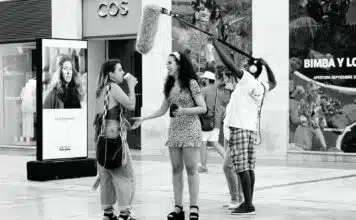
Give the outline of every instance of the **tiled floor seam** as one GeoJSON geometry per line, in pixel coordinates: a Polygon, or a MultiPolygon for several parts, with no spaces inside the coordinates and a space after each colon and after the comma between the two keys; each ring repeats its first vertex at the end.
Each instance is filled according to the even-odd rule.
{"type": "Polygon", "coordinates": [[[334,177],[322,178],[312,180],[300,181],[290,183],[282,184],[273,185],[269,186],[261,187],[256,187],[255,191],[260,191],[264,190],[273,189],[277,188],[284,187],[292,186],[305,184],[312,183],[320,182],[329,181],[341,179],[345,179],[349,178],[356,177],[356,174],[352,174],[350,175],[346,175],[334,177]]]}

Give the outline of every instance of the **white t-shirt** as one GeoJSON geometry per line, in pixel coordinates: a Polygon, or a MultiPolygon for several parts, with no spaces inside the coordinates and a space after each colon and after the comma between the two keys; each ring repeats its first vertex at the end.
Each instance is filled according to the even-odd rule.
{"type": "Polygon", "coordinates": [[[253,131],[257,131],[258,121],[258,112],[264,93],[269,91],[269,84],[260,82],[247,72],[245,70],[243,76],[236,86],[235,90],[232,92],[230,101],[226,108],[226,116],[223,124],[227,127],[232,127],[244,129],[253,131]]]}

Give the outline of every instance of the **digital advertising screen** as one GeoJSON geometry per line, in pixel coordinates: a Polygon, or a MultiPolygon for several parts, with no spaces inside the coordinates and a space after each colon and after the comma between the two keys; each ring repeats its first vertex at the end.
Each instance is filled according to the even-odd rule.
{"type": "Polygon", "coordinates": [[[43,100],[37,102],[38,115],[37,116],[39,137],[37,151],[37,160],[43,160],[82,158],[87,157],[87,121],[87,86],[88,82],[87,71],[87,65],[88,61],[87,52],[87,41],[77,40],[55,39],[37,39],[37,50],[40,55],[37,64],[38,69],[37,86],[37,100],[43,100]]]}
{"type": "Polygon", "coordinates": [[[356,6],[355,2],[343,0],[339,1],[308,1],[290,0],[290,22],[289,26],[290,58],[289,88],[290,120],[289,150],[321,152],[350,153],[356,153],[356,42],[355,28],[356,24],[356,6]]]}

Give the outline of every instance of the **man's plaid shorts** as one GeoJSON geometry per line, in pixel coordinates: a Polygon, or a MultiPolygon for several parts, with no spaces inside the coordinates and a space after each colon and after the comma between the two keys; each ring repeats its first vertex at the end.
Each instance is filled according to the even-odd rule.
{"type": "Polygon", "coordinates": [[[255,146],[257,135],[256,131],[247,130],[233,127],[229,127],[230,131],[229,146],[231,154],[231,157],[234,169],[237,172],[242,172],[248,170],[254,170],[255,166],[256,156],[255,146]]]}

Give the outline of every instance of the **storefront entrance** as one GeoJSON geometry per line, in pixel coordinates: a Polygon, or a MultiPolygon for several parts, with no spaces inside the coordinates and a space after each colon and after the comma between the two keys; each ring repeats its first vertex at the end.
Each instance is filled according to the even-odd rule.
{"type": "MultiPolygon", "coordinates": [[[[111,40],[107,41],[108,55],[108,59],[117,58],[121,60],[124,71],[133,74],[138,79],[138,83],[135,89],[136,91],[136,107],[135,111],[128,113],[127,118],[133,117],[137,117],[141,116],[142,98],[142,55],[135,51],[135,47],[136,39],[127,39],[125,40],[111,40]]],[[[130,148],[137,149],[141,149],[141,129],[140,127],[135,130],[128,132],[128,141],[130,148]]],[[[123,91],[128,92],[127,84],[123,84],[123,91]]]]}
{"type": "Polygon", "coordinates": [[[33,43],[4,44],[0,44],[0,145],[25,145],[36,146],[35,121],[36,115],[36,82],[35,55],[36,45],[34,41],[33,43]]]}

